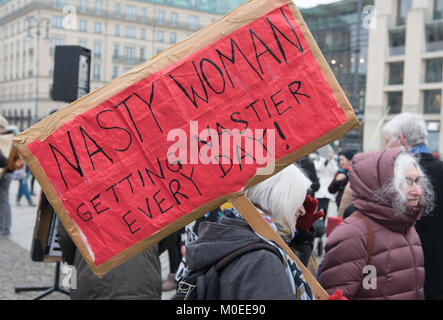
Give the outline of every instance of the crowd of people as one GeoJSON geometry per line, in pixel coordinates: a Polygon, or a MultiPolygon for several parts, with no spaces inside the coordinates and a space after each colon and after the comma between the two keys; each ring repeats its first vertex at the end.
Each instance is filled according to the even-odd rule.
{"type": "MultiPolygon", "coordinates": [[[[325,158],[316,152],[298,161],[267,180],[247,190],[246,195],[259,211],[297,255],[302,263],[309,266],[315,237],[323,235],[329,205],[335,202],[338,217],[344,219],[327,238],[324,257],[316,272],[318,281],[333,299],[395,299],[402,300],[443,299],[443,278],[439,271],[443,270],[443,257],[440,250],[440,230],[443,226],[442,208],[443,182],[443,163],[430,152],[427,146],[427,132],[425,122],[421,115],[404,113],[387,122],[382,129],[387,144],[383,150],[356,154],[348,150],[339,152],[336,159],[332,153],[325,158]],[[313,199],[318,203],[316,210],[308,210],[313,199]]],[[[219,277],[218,297],[225,299],[312,299],[312,293],[308,283],[290,275],[300,275],[299,271],[282,251],[282,258],[289,261],[285,266],[292,266],[292,272],[287,270],[271,251],[265,249],[249,253],[236,259],[223,269],[219,277]]],[[[198,270],[216,262],[242,246],[263,240],[260,235],[255,234],[235,208],[220,210],[216,219],[200,223],[197,240],[186,247],[186,259],[189,269],[198,270]]],[[[321,257],[321,249],[316,252],[321,257]]]]}
{"type": "MultiPolygon", "coordinates": [[[[335,155],[332,149],[326,153],[315,152],[303,158],[262,182],[246,190],[245,195],[272,228],[296,255],[304,266],[308,267],[332,299],[443,299],[443,256],[440,251],[441,229],[443,225],[443,163],[432,154],[427,146],[426,124],[421,115],[404,113],[395,117],[384,125],[382,131],[387,145],[381,150],[363,153],[342,150],[335,155]],[[328,212],[334,204],[341,223],[323,241],[328,221],[328,212]],[[318,267],[312,258],[313,253],[322,261],[318,267]]],[[[182,243],[184,228],[111,271],[101,279],[92,274],[63,227],[59,224],[59,235],[64,259],[77,267],[77,290],[71,290],[71,299],[161,299],[161,292],[177,289],[181,279],[176,274],[183,264],[188,271],[206,269],[240,250],[246,251],[219,270],[217,288],[208,296],[219,299],[239,300],[250,299],[314,299],[312,289],[301,271],[300,265],[283,248],[254,231],[234,206],[226,204],[200,218],[194,224],[192,242],[182,243]],[[168,276],[162,283],[159,255],[167,249],[171,269],[168,276]]],[[[24,181],[17,195],[17,203],[24,194],[30,205],[28,183],[30,175],[17,151],[13,147],[9,159],[0,153],[2,172],[0,183],[1,236],[9,234],[11,216],[8,191],[11,180],[20,173],[24,181]]],[[[6,130],[7,124],[4,119],[0,123],[0,134],[6,130]]]]}

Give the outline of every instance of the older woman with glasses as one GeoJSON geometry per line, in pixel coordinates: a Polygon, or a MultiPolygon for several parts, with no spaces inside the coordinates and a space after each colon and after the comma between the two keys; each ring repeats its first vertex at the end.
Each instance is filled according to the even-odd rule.
{"type": "Polygon", "coordinates": [[[424,261],[421,243],[414,226],[421,216],[431,211],[433,206],[433,194],[430,185],[416,159],[405,148],[399,147],[376,152],[358,154],[353,158],[349,173],[350,185],[353,192],[352,201],[357,210],[332,232],[326,243],[326,253],[319,279],[320,284],[330,293],[340,288],[348,299],[408,299],[415,300],[424,298],[424,261]]]}

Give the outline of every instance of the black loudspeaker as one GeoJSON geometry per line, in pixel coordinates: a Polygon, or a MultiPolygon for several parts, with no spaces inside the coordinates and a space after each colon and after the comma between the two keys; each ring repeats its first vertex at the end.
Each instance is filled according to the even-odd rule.
{"type": "Polygon", "coordinates": [[[90,88],[90,72],[91,52],[89,49],[79,46],[56,46],[55,49],[54,65],[52,95],[52,99],[59,101],[72,102],[76,100],[89,92],[90,88]]]}

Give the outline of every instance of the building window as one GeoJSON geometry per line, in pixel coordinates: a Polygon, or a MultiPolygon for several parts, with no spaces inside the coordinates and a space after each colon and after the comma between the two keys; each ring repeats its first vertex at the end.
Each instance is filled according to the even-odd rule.
{"type": "Polygon", "coordinates": [[[136,29],[137,28],[133,27],[126,26],[125,29],[125,37],[130,38],[136,38],[136,29]]]}
{"type": "Polygon", "coordinates": [[[94,58],[96,58],[100,59],[101,57],[101,42],[94,42],[93,52],[94,58]]]}
{"type": "Polygon", "coordinates": [[[391,56],[400,55],[404,55],[405,53],[405,48],[406,32],[405,28],[400,30],[391,30],[389,35],[390,47],[390,54],[391,56]]]}
{"type": "Polygon", "coordinates": [[[438,58],[434,59],[427,59],[425,63],[426,65],[425,82],[428,83],[442,82],[442,74],[443,62],[443,58],[438,58]]]}
{"type": "Polygon", "coordinates": [[[119,44],[115,43],[114,45],[113,52],[113,59],[114,61],[118,61],[119,57],[119,44]]]}
{"type": "Polygon", "coordinates": [[[443,50],[443,23],[432,23],[426,25],[426,50],[429,51],[438,51],[443,50]]]}
{"type": "Polygon", "coordinates": [[[119,67],[117,66],[113,66],[113,78],[114,78],[118,77],[119,69],[119,67]]]}
{"type": "Polygon", "coordinates": [[[80,0],[79,7],[80,12],[86,12],[87,10],[87,0],[80,0]]]}
{"type": "Polygon", "coordinates": [[[401,113],[402,105],[402,92],[400,91],[398,92],[388,92],[387,95],[387,101],[388,113],[391,114],[396,114],[401,113]]]}
{"type": "Polygon", "coordinates": [[[95,22],[94,25],[94,32],[97,34],[101,34],[102,32],[102,23],[100,22],[95,22]]]}
{"type": "Polygon", "coordinates": [[[63,27],[63,17],[59,16],[54,16],[53,19],[52,27],[55,28],[62,29],[63,27]]]}
{"type": "Polygon", "coordinates": [[[53,0],[53,7],[59,9],[63,9],[63,8],[65,5],[65,0],[53,0]]]}
{"type": "Polygon", "coordinates": [[[127,5],[125,8],[125,18],[128,20],[136,20],[136,7],[134,6],[127,5]]]}
{"type": "Polygon", "coordinates": [[[173,12],[171,14],[171,18],[170,22],[171,26],[177,26],[178,17],[177,13],[173,12]]]}
{"type": "Polygon", "coordinates": [[[177,34],[175,32],[171,32],[170,35],[170,42],[171,44],[175,44],[177,41],[177,34]]]}
{"type": "Polygon", "coordinates": [[[191,16],[188,17],[188,27],[191,29],[195,30],[199,28],[199,18],[200,17],[191,15],[191,16]]]}
{"type": "Polygon", "coordinates": [[[103,2],[101,1],[96,0],[95,3],[95,13],[98,15],[102,15],[103,11],[103,2]]]}
{"type": "Polygon", "coordinates": [[[405,25],[406,23],[407,16],[408,12],[411,8],[412,2],[412,0],[398,0],[397,5],[397,25],[405,25]]]}
{"type": "Polygon", "coordinates": [[[157,41],[159,42],[163,42],[164,40],[164,31],[158,31],[157,34],[157,41]]]}
{"type": "Polygon", "coordinates": [[[163,10],[159,10],[158,12],[157,19],[158,24],[165,24],[165,12],[163,10]]]}
{"type": "Polygon", "coordinates": [[[427,146],[431,152],[437,152],[439,151],[440,129],[440,122],[434,121],[426,122],[428,134],[428,142],[427,146]]]}
{"type": "Polygon", "coordinates": [[[125,62],[130,63],[134,63],[135,61],[135,48],[133,47],[125,47],[124,52],[124,58],[125,62]]]}
{"type": "Polygon", "coordinates": [[[140,61],[142,64],[145,60],[145,48],[140,48],[140,61]]]}
{"type": "Polygon", "coordinates": [[[120,25],[116,24],[118,25],[115,25],[114,30],[115,31],[114,34],[116,36],[120,36],[120,25]]]}
{"type": "Polygon", "coordinates": [[[146,22],[147,20],[147,10],[146,8],[142,8],[141,11],[141,22],[146,22]]]}
{"type": "Polygon", "coordinates": [[[404,72],[404,62],[403,61],[399,62],[389,63],[389,80],[388,84],[390,85],[394,85],[403,84],[404,72]]]}
{"type": "Polygon", "coordinates": [[[433,16],[435,20],[443,19],[443,0],[434,0],[434,9],[433,16]]]}
{"type": "Polygon", "coordinates": [[[121,4],[117,3],[116,2],[114,9],[114,17],[118,19],[121,18],[121,4]]]}
{"type": "Polygon", "coordinates": [[[87,32],[87,20],[84,20],[80,19],[79,22],[79,31],[83,32],[87,32]]]}
{"type": "Polygon", "coordinates": [[[441,90],[437,89],[439,90],[427,90],[423,91],[424,97],[424,106],[423,110],[425,114],[438,114],[440,113],[441,105],[441,90]]]}
{"type": "Polygon", "coordinates": [[[100,64],[94,64],[93,69],[93,80],[97,80],[96,81],[100,80],[100,73],[101,69],[100,64]]]}
{"type": "MultiPolygon", "coordinates": [[[[52,41],[51,46],[50,53],[53,54],[55,53],[55,47],[59,45],[63,45],[65,44],[65,40],[61,38],[51,38],[51,43],[52,41]]],[[[31,65],[33,64],[32,62],[31,65]]]]}
{"type": "Polygon", "coordinates": [[[145,28],[141,28],[140,33],[141,31],[140,37],[142,40],[146,40],[146,30],[145,28]]]}

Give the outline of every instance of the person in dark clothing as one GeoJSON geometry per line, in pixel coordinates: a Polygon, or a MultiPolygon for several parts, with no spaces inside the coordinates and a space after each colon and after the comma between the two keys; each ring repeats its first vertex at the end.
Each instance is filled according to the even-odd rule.
{"type": "Polygon", "coordinates": [[[167,274],[167,279],[163,280],[162,285],[162,291],[169,291],[175,289],[176,287],[175,275],[179,267],[180,263],[182,259],[181,249],[182,243],[181,237],[185,229],[183,228],[167,237],[171,245],[168,249],[169,267],[170,271],[168,275],[167,274]]]}
{"type": "Polygon", "coordinates": [[[167,237],[155,245],[139,253],[129,260],[114,268],[101,278],[98,278],[90,269],[61,223],[58,223],[57,229],[59,242],[62,252],[62,257],[64,261],[75,266],[77,274],[77,282],[76,289],[70,289],[70,296],[72,300],[160,300],[162,289],[160,254],[168,248],[170,243],[167,237]]]}
{"type": "Polygon", "coordinates": [[[2,168],[6,167],[8,163],[8,159],[4,156],[2,151],[0,149],[0,168],[2,168]]]}
{"type": "Polygon", "coordinates": [[[311,180],[311,184],[308,193],[311,197],[315,197],[315,192],[319,191],[320,185],[319,180],[317,175],[315,166],[313,162],[306,156],[296,162],[296,163],[305,173],[307,177],[311,180]]]}
{"type": "Polygon", "coordinates": [[[337,193],[336,198],[336,202],[337,208],[339,208],[341,200],[345,187],[349,180],[348,176],[349,164],[353,157],[354,153],[351,151],[343,151],[338,154],[340,168],[336,173],[331,183],[328,188],[328,190],[332,195],[337,193]]]}
{"type": "Polygon", "coordinates": [[[427,146],[427,133],[426,124],[422,116],[418,114],[402,113],[391,120],[384,125],[383,130],[387,143],[387,148],[392,148],[402,145],[409,149],[416,157],[420,165],[423,169],[432,186],[435,195],[434,204],[436,206],[426,208],[425,212],[415,227],[421,241],[424,255],[425,279],[424,289],[425,293],[425,299],[443,299],[443,256],[442,252],[443,234],[443,162],[436,159],[431,153],[427,146]]]}
{"type": "MultiPolygon", "coordinates": [[[[323,229],[324,224],[322,220],[317,220],[313,225],[308,231],[301,230],[297,228],[297,232],[295,233],[294,237],[288,245],[294,251],[305,266],[308,266],[309,260],[312,254],[313,249],[314,245],[314,240],[316,236],[320,237],[323,229]]],[[[319,180],[317,175],[315,166],[313,162],[306,156],[296,162],[296,166],[297,165],[305,172],[306,176],[310,179],[311,183],[307,193],[313,198],[315,196],[315,192],[319,190],[320,186],[319,180]]]]}
{"type": "MultiPolygon", "coordinates": [[[[190,270],[198,270],[210,265],[229,254],[240,248],[253,243],[265,242],[274,246],[280,251],[281,257],[265,249],[256,250],[245,254],[230,262],[219,274],[219,280],[218,297],[223,300],[262,300],[278,299],[282,300],[303,299],[309,300],[313,298],[311,288],[300,276],[300,272],[294,260],[274,243],[261,238],[250,228],[248,224],[235,209],[222,211],[227,215],[222,216],[218,223],[208,222],[201,223],[198,233],[198,240],[189,244],[186,249],[186,259],[190,270]]],[[[289,166],[274,176],[246,190],[246,195],[265,219],[283,238],[287,243],[293,236],[296,223],[306,212],[303,206],[311,181],[295,166],[289,166]]]]}
{"type": "MultiPolygon", "coordinates": [[[[23,167],[24,161],[18,152],[16,147],[12,146],[8,154],[4,154],[0,149],[0,169],[0,237],[7,237],[10,235],[11,223],[11,211],[9,191],[10,186],[13,176],[14,171],[23,167]]],[[[0,116],[0,136],[7,133],[8,122],[4,117],[0,116]]]]}

